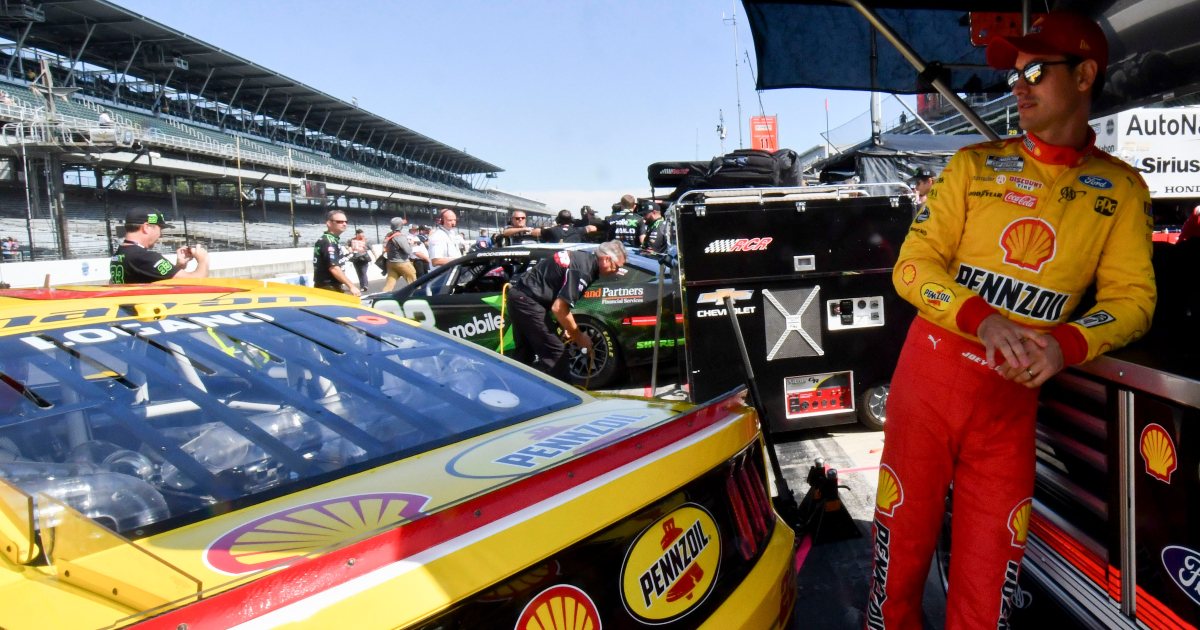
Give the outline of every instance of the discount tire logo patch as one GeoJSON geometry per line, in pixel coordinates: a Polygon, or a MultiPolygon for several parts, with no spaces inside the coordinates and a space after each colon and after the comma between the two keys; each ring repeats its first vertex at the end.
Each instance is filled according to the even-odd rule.
{"type": "Polygon", "coordinates": [[[622,568],[622,598],[629,613],[642,622],[657,625],[680,619],[696,608],[711,591],[719,570],[721,551],[720,535],[714,519],[708,511],[696,504],[685,504],[654,522],[642,532],[631,546],[622,568]]]}

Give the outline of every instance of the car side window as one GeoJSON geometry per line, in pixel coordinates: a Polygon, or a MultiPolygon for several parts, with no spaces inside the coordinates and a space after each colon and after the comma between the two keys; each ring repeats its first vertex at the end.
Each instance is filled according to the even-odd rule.
{"type": "Polygon", "coordinates": [[[460,267],[456,264],[453,268],[432,279],[423,287],[422,291],[425,295],[430,296],[447,295],[452,294],[454,286],[460,267]]]}

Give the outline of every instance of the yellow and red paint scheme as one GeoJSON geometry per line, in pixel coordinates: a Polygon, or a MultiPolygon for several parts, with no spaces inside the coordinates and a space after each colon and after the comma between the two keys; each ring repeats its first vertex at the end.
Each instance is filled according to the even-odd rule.
{"type": "MultiPolygon", "coordinates": [[[[60,579],[54,565],[16,565],[0,557],[0,600],[21,604],[0,608],[0,625],[6,629],[127,627],[201,630],[233,628],[415,627],[463,603],[509,591],[528,600],[536,590],[570,583],[573,577],[554,565],[553,557],[590,537],[646,524],[629,518],[725,465],[760,442],[756,413],[736,394],[701,406],[581,393],[578,405],[249,506],[134,540],[132,544],[202,582],[202,594],[150,610],[138,610],[60,579]],[[553,434],[555,428],[578,426],[618,416],[623,429],[610,440],[543,459],[517,473],[495,461],[553,434]],[[530,585],[520,580],[532,572],[536,577],[530,585]]],[[[0,334],[27,334],[89,319],[102,324],[131,319],[130,303],[145,304],[135,314],[149,318],[156,309],[192,315],[227,308],[234,298],[263,310],[306,304],[354,304],[348,296],[256,281],[210,280],[147,286],[36,290],[0,298],[0,334]],[[47,313],[73,314],[47,321],[47,313]]],[[[688,626],[709,628],[779,628],[791,615],[794,535],[784,524],[758,511],[757,551],[744,576],[688,626]]],[[[770,510],[760,479],[758,504],[770,510]]],[[[398,320],[393,315],[364,309],[364,314],[398,320]]],[[[615,592],[621,580],[615,573],[607,582],[615,592]]],[[[623,627],[619,620],[603,618],[604,625],[623,627]]],[[[736,533],[724,532],[732,550],[736,533]]],[[[760,447],[756,467],[763,470],[760,447]]]]}

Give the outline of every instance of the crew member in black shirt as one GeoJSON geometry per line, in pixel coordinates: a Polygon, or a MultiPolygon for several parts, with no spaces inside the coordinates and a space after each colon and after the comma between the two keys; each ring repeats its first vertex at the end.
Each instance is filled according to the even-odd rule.
{"type": "Polygon", "coordinates": [[[570,310],[582,296],[589,285],[599,277],[615,274],[626,261],[626,252],[621,242],[611,241],[600,245],[593,252],[561,250],[536,263],[509,288],[508,305],[515,342],[514,358],[563,381],[569,380],[570,375],[563,341],[552,330],[548,315],[553,315],[569,340],[590,351],[592,347],[592,340],[579,329],[570,310]]]}
{"type": "Polygon", "coordinates": [[[345,213],[339,210],[332,210],[326,213],[327,231],[319,237],[314,246],[313,261],[313,277],[314,287],[340,292],[348,289],[351,294],[357,297],[361,295],[359,288],[347,278],[342,268],[343,255],[339,236],[347,227],[347,219],[345,213]]]}
{"type": "Polygon", "coordinates": [[[647,234],[644,244],[644,249],[657,253],[666,252],[668,247],[666,231],[667,231],[667,226],[658,205],[654,204],[645,216],[647,228],[647,234]]]}
{"type": "Polygon", "coordinates": [[[556,225],[550,228],[542,228],[541,233],[541,243],[582,243],[587,233],[596,232],[597,228],[590,226],[577,226],[574,222],[570,211],[564,209],[559,212],[556,218],[556,225]]]}
{"type": "Polygon", "coordinates": [[[583,236],[584,242],[595,243],[603,243],[606,237],[608,228],[607,222],[602,219],[597,218],[594,210],[590,206],[584,205],[580,211],[580,219],[576,222],[576,226],[582,229],[589,227],[594,228],[594,230],[589,230],[583,236]]]}
{"type": "Polygon", "coordinates": [[[540,229],[536,228],[532,228],[528,226],[526,212],[519,210],[515,210],[511,215],[509,225],[500,231],[501,242],[513,246],[539,242],[540,229]]]}
{"type": "Polygon", "coordinates": [[[175,278],[207,278],[210,257],[202,246],[180,247],[176,252],[178,264],[173,264],[161,254],[151,250],[162,236],[162,230],[172,228],[166,222],[165,216],[153,208],[139,207],[128,212],[126,218],[126,237],[110,260],[110,284],[137,284],[175,278]],[[198,262],[194,271],[186,271],[187,264],[193,259],[198,262]]]}
{"type": "Polygon", "coordinates": [[[641,248],[645,237],[646,225],[644,219],[633,212],[636,205],[636,199],[631,195],[624,195],[619,202],[621,212],[615,212],[607,218],[608,227],[606,240],[620,240],[626,247],[641,248]]]}

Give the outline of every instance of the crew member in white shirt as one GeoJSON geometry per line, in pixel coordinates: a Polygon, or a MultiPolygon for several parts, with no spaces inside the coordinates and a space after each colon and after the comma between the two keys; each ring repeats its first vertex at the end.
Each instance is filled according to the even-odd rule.
{"type": "Polygon", "coordinates": [[[430,259],[431,271],[460,257],[464,254],[462,244],[453,231],[457,223],[456,213],[449,209],[442,209],[438,221],[438,227],[434,229],[430,235],[428,243],[428,254],[430,259]]]}

